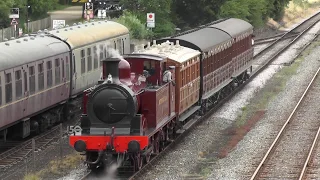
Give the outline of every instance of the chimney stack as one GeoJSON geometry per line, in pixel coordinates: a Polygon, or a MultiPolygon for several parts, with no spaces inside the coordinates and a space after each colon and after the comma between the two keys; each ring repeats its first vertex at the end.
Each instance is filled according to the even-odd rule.
{"type": "Polygon", "coordinates": [[[121,83],[119,79],[119,65],[120,59],[118,58],[108,58],[104,60],[103,61],[103,75],[104,83],[120,84],[121,83]]]}

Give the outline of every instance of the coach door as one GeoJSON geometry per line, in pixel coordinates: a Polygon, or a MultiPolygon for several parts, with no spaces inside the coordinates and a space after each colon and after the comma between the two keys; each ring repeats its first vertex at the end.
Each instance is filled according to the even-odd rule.
{"type": "Polygon", "coordinates": [[[28,80],[29,82],[28,77],[28,67],[27,65],[23,65],[22,69],[21,73],[22,71],[22,95],[24,99],[23,100],[23,112],[24,116],[27,116],[28,114],[28,103],[29,93],[28,80]]]}
{"type": "Polygon", "coordinates": [[[12,76],[12,85],[13,95],[12,93],[13,98],[16,103],[13,105],[15,106],[14,108],[16,112],[20,112],[13,115],[16,116],[15,119],[20,119],[24,117],[23,115],[24,113],[24,103],[23,98],[24,100],[23,87],[23,79],[22,75],[23,71],[21,66],[19,67],[14,68],[12,76]]]}

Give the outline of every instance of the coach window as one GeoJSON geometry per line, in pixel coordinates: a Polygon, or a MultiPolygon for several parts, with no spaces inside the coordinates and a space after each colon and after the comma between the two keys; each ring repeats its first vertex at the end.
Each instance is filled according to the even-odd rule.
{"type": "Polygon", "coordinates": [[[85,50],[81,50],[81,74],[84,74],[85,72],[85,50]]]}
{"type": "Polygon", "coordinates": [[[66,77],[65,76],[65,72],[64,59],[62,57],[61,60],[62,66],[61,64],[62,68],[62,78],[66,77]]]}
{"type": "Polygon", "coordinates": [[[125,44],[125,40],[122,39],[122,54],[124,54],[125,44]]]}
{"type": "Polygon", "coordinates": [[[91,71],[92,69],[92,59],[91,52],[91,48],[87,48],[87,55],[88,69],[87,71],[91,71]]]}
{"type": "Polygon", "coordinates": [[[70,69],[69,64],[68,56],[66,56],[66,80],[68,81],[70,77],[70,75],[69,72],[70,74],[69,67],[70,69]]]}
{"type": "Polygon", "coordinates": [[[48,88],[52,86],[52,63],[53,62],[49,61],[47,63],[47,86],[48,88]]]}
{"type": "Polygon", "coordinates": [[[97,69],[98,67],[98,59],[97,48],[95,45],[93,48],[94,62],[94,69],[97,69]]]}
{"type": "Polygon", "coordinates": [[[99,56],[100,62],[100,66],[102,66],[102,61],[104,58],[104,49],[103,45],[98,46],[100,47],[100,52],[99,56]]]}
{"type": "Polygon", "coordinates": [[[34,66],[30,66],[29,69],[29,88],[30,94],[33,94],[35,91],[35,70],[34,66]]]}
{"type": "Polygon", "coordinates": [[[114,47],[115,51],[117,49],[117,45],[115,40],[114,42],[114,47]]]}
{"type": "Polygon", "coordinates": [[[119,48],[119,53],[122,54],[123,54],[122,45],[121,41],[122,43],[122,39],[118,39],[117,41],[119,48]]]}
{"type": "Polygon", "coordinates": [[[60,82],[60,62],[58,57],[56,60],[55,58],[55,84],[59,84],[60,82]]]}
{"type": "Polygon", "coordinates": [[[43,90],[44,88],[44,74],[43,63],[39,64],[38,65],[38,87],[39,91],[43,90]]]}
{"type": "Polygon", "coordinates": [[[17,99],[21,98],[22,94],[22,81],[21,70],[16,70],[18,71],[15,71],[16,91],[16,99],[17,99]]]}
{"type": "Polygon", "coordinates": [[[7,73],[5,77],[5,89],[6,99],[6,103],[10,103],[12,100],[12,78],[11,73],[7,73]]]}

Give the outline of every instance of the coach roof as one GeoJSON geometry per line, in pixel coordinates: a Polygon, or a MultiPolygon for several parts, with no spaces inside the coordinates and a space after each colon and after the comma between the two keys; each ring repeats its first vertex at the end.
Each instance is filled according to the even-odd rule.
{"type": "Polygon", "coordinates": [[[211,25],[208,27],[219,29],[226,32],[231,36],[234,37],[238,35],[248,31],[253,30],[253,26],[249,23],[243,20],[234,18],[231,18],[224,21],[220,22],[216,24],[211,25]]]}
{"type": "Polygon", "coordinates": [[[79,47],[84,46],[101,41],[112,38],[122,35],[128,34],[129,32],[128,28],[127,28],[121,24],[111,21],[106,21],[89,22],[82,24],[75,25],[54,30],[48,32],[62,39],[69,43],[72,48],[73,49],[79,47]]]}
{"type": "Polygon", "coordinates": [[[211,49],[216,45],[221,44],[219,43],[225,42],[231,39],[230,35],[229,35],[225,32],[221,30],[213,28],[207,28],[207,27],[189,33],[176,36],[170,39],[161,39],[160,42],[164,42],[167,40],[172,41],[170,42],[175,42],[175,40],[179,40],[181,45],[184,46],[191,48],[194,48],[203,52],[205,52],[211,49]]]}
{"type": "Polygon", "coordinates": [[[43,35],[36,35],[38,36],[25,37],[0,43],[0,71],[13,68],[19,66],[30,63],[35,61],[44,59],[63,53],[70,52],[69,47],[63,42],[55,38],[43,35]]]}

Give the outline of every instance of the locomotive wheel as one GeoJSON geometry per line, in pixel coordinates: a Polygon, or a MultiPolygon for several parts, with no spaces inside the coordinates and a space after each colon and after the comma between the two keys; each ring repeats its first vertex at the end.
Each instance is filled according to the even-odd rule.
{"type": "Polygon", "coordinates": [[[133,165],[134,169],[135,172],[140,170],[142,168],[143,164],[143,157],[142,157],[140,152],[138,153],[134,153],[131,158],[132,158],[133,165]]]}
{"type": "Polygon", "coordinates": [[[159,152],[160,148],[160,141],[159,132],[156,136],[155,134],[156,137],[154,138],[153,145],[153,153],[157,155],[158,153],[159,155],[160,150],[159,152]]]}
{"type": "Polygon", "coordinates": [[[149,163],[151,158],[151,154],[149,153],[147,153],[144,157],[143,159],[145,164],[149,163]]]}

